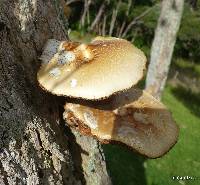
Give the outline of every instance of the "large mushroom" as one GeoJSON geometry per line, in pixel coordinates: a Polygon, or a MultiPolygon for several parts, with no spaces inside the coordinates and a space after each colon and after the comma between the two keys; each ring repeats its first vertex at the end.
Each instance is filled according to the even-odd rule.
{"type": "Polygon", "coordinates": [[[41,87],[50,92],[57,95],[67,96],[76,98],[91,99],[102,99],[108,97],[112,94],[129,88],[136,84],[142,77],[145,68],[146,58],[142,51],[133,46],[131,43],[125,40],[111,37],[111,38],[98,37],[88,44],[84,44],[73,42],[59,42],[55,40],[49,40],[41,57],[43,61],[40,69],[38,73],[38,80],[41,87]]]}
{"type": "Polygon", "coordinates": [[[63,115],[68,125],[77,129],[83,134],[92,136],[104,143],[114,142],[124,144],[129,148],[151,158],[159,157],[166,153],[176,142],[178,137],[178,128],[170,113],[163,104],[146,92],[132,87],[142,78],[145,67],[146,58],[142,51],[138,49],[129,42],[125,40],[111,37],[97,37],[88,44],[83,44],[75,42],[69,42],[65,41],[61,42],[52,39],[48,41],[41,57],[42,63],[37,76],[40,86],[53,94],[67,96],[71,98],[64,106],[65,110],[63,115]]]}

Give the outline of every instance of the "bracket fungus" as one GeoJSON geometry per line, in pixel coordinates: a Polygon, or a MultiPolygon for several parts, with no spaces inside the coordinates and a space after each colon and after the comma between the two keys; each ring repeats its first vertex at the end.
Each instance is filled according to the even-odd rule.
{"type": "Polygon", "coordinates": [[[59,96],[67,96],[71,98],[64,106],[65,111],[63,116],[69,126],[78,129],[82,134],[92,136],[104,143],[120,143],[127,146],[131,149],[151,158],[156,158],[165,154],[176,143],[178,136],[178,128],[173,119],[171,114],[163,104],[146,92],[135,88],[134,85],[142,78],[145,67],[146,58],[142,51],[138,49],[129,42],[125,40],[111,37],[97,37],[88,44],[84,44],[75,42],[62,41],[62,42],[52,39],[48,41],[41,57],[42,63],[37,76],[39,84],[43,89],[59,96]]]}
{"type": "Polygon", "coordinates": [[[119,91],[122,91],[131,87],[137,83],[142,78],[144,69],[145,69],[146,58],[142,51],[133,46],[131,43],[123,39],[111,38],[104,39],[104,37],[98,37],[88,44],[83,44],[75,42],[59,42],[55,40],[49,40],[41,57],[42,63],[41,67],[38,73],[38,81],[41,87],[50,92],[56,95],[87,99],[103,99],[119,91]]]}

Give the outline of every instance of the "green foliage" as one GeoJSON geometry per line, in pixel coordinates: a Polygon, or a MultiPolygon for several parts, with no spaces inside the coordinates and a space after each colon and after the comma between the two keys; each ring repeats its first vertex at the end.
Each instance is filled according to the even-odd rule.
{"type": "MultiPolygon", "coordinates": [[[[175,47],[174,56],[177,57],[188,58],[191,60],[189,61],[199,62],[200,54],[200,12],[198,8],[196,11],[192,10],[190,6],[186,3],[184,9],[181,25],[177,37],[177,41],[175,47]]],[[[150,48],[151,46],[152,40],[157,23],[160,11],[159,6],[156,6],[153,11],[152,11],[146,16],[142,19],[143,21],[138,27],[140,28],[140,32],[135,39],[135,41],[136,45],[141,46],[145,48],[145,46],[150,48]]],[[[137,6],[139,7],[135,7],[135,12],[134,10],[133,16],[135,16],[139,14],[143,11],[149,7],[141,6],[143,7],[137,6]]]]}
{"type": "Polygon", "coordinates": [[[160,8],[158,5],[146,16],[145,16],[143,20],[144,20],[144,25],[148,28],[153,30],[154,31],[156,27],[158,19],[160,12],[160,8]]]}
{"type": "MultiPolygon", "coordinates": [[[[182,22],[177,37],[177,41],[175,46],[174,57],[191,58],[189,59],[195,62],[199,62],[200,54],[200,11],[191,10],[191,7],[187,4],[185,4],[184,12],[183,13],[182,22]]],[[[148,15],[143,18],[141,24],[137,25],[137,29],[141,29],[135,40],[136,45],[141,46],[146,46],[150,48],[151,47],[152,39],[154,35],[154,31],[156,27],[160,11],[159,6],[156,6],[153,11],[151,11],[148,15]]],[[[132,15],[133,17],[138,15],[146,9],[149,7],[147,6],[137,6],[133,12],[132,15]]]]}
{"type": "Polygon", "coordinates": [[[185,4],[185,6],[182,21],[178,35],[176,44],[175,49],[175,55],[177,56],[181,56],[185,58],[190,58],[190,60],[192,60],[196,62],[199,62],[200,52],[200,13],[199,9],[198,11],[191,10],[191,7],[187,4],[185,4]]]}
{"type": "Polygon", "coordinates": [[[178,58],[178,59],[174,61],[173,65],[181,72],[188,76],[191,76],[196,78],[200,78],[200,64],[197,64],[193,62],[188,62],[188,61],[181,58],[178,58]]]}
{"type": "Polygon", "coordinates": [[[92,39],[93,37],[94,39],[95,35],[90,33],[86,33],[83,31],[71,31],[69,34],[69,39],[73,41],[87,43],[89,43],[92,39]]]}
{"type": "Polygon", "coordinates": [[[182,22],[180,28],[180,30],[178,34],[178,38],[182,41],[191,40],[199,40],[200,42],[200,11],[192,11],[189,5],[186,4],[184,8],[184,14],[183,12],[182,22]]]}

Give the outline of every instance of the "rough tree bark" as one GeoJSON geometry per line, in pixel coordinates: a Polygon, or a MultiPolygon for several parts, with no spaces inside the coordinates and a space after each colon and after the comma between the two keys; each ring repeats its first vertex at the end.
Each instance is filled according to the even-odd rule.
{"type": "Polygon", "coordinates": [[[1,0],[0,5],[0,184],[25,184],[29,185],[44,184],[77,184],[103,184],[101,185],[110,184],[110,179],[107,173],[103,153],[102,155],[101,147],[96,140],[81,135],[65,126],[62,117],[64,99],[56,97],[42,91],[38,86],[36,80],[36,73],[40,64],[38,58],[47,39],[52,38],[60,40],[67,39],[57,15],[54,5],[55,1],[45,0],[21,0],[17,1],[11,0],[1,0]]]}
{"type": "Polygon", "coordinates": [[[174,50],[174,46],[176,39],[176,35],[178,31],[180,25],[184,4],[184,0],[163,0],[162,3],[161,11],[157,27],[155,33],[154,39],[152,44],[151,53],[150,63],[148,69],[147,77],[146,82],[146,89],[154,96],[159,99],[160,99],[162,92],[164,88],[168,73],[173,51],[174,50]]]}

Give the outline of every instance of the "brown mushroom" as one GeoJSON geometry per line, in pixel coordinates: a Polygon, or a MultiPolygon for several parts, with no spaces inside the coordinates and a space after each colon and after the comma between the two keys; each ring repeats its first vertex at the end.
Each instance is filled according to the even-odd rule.
{"type": "Polygon", "coordinates": [[[69,96],[68,102],[65,106],[65,111],[63,115],[68,125],[77,129],[84,134],[94,136],[103,143],[114,142],[121,143],[138,152],[151,158],[159,157],[166,153],[176,142],[178,137],[178,128],[176,124],[173,120],[171,114],[163,104],[144,91],[132,88],[142,77],[146,61],[143,52],[135,47],[129,42],[125,40],[111,37],[97,37],[88,44],[83,44],[75,42],[59,41],[52,39],[47,42],[45,49],[41,57],[42,64],[37,76],[40,86],[53,94],[60,95],[69,96]],[[93,101],[99,99],[105,100],[93,101]]]}
{"type": "Polygon", "coordinates": [[[64,118],[68,125],[76,128],[83,134],[89,135],[93,136],[103,143],[112,142],[118,142],[127,145],[131,149],[135,150],[140,153],[151,158],[156,158],[161,156],[167,152],[176,142],[178,137],[178,128],[172,118],[171,114],[163,104],[144,91],[131,88],[130,90],[112,96],[109,100],[103,101],[101,103],[97,102],[79,102],[79,104],[73,103],[66,103],[65,107],[64,118]]]}
{"type": "Polygon", "coordinates": [[[83,44],[75,42],[66,42],[68,41],[61,42],[51,39],[45,47],[41,60],[43,61],[37,76],[38,81],[41,87],[53,94],[85,99],[103,99],[117,92],[130,88],[138,82],[143,77],[143,71],[145,68],[146,58],[143,52],[124,39],[120,39],[111,37],[106,38],[104,37],[98,37],[88,44],[83,44]]]}

